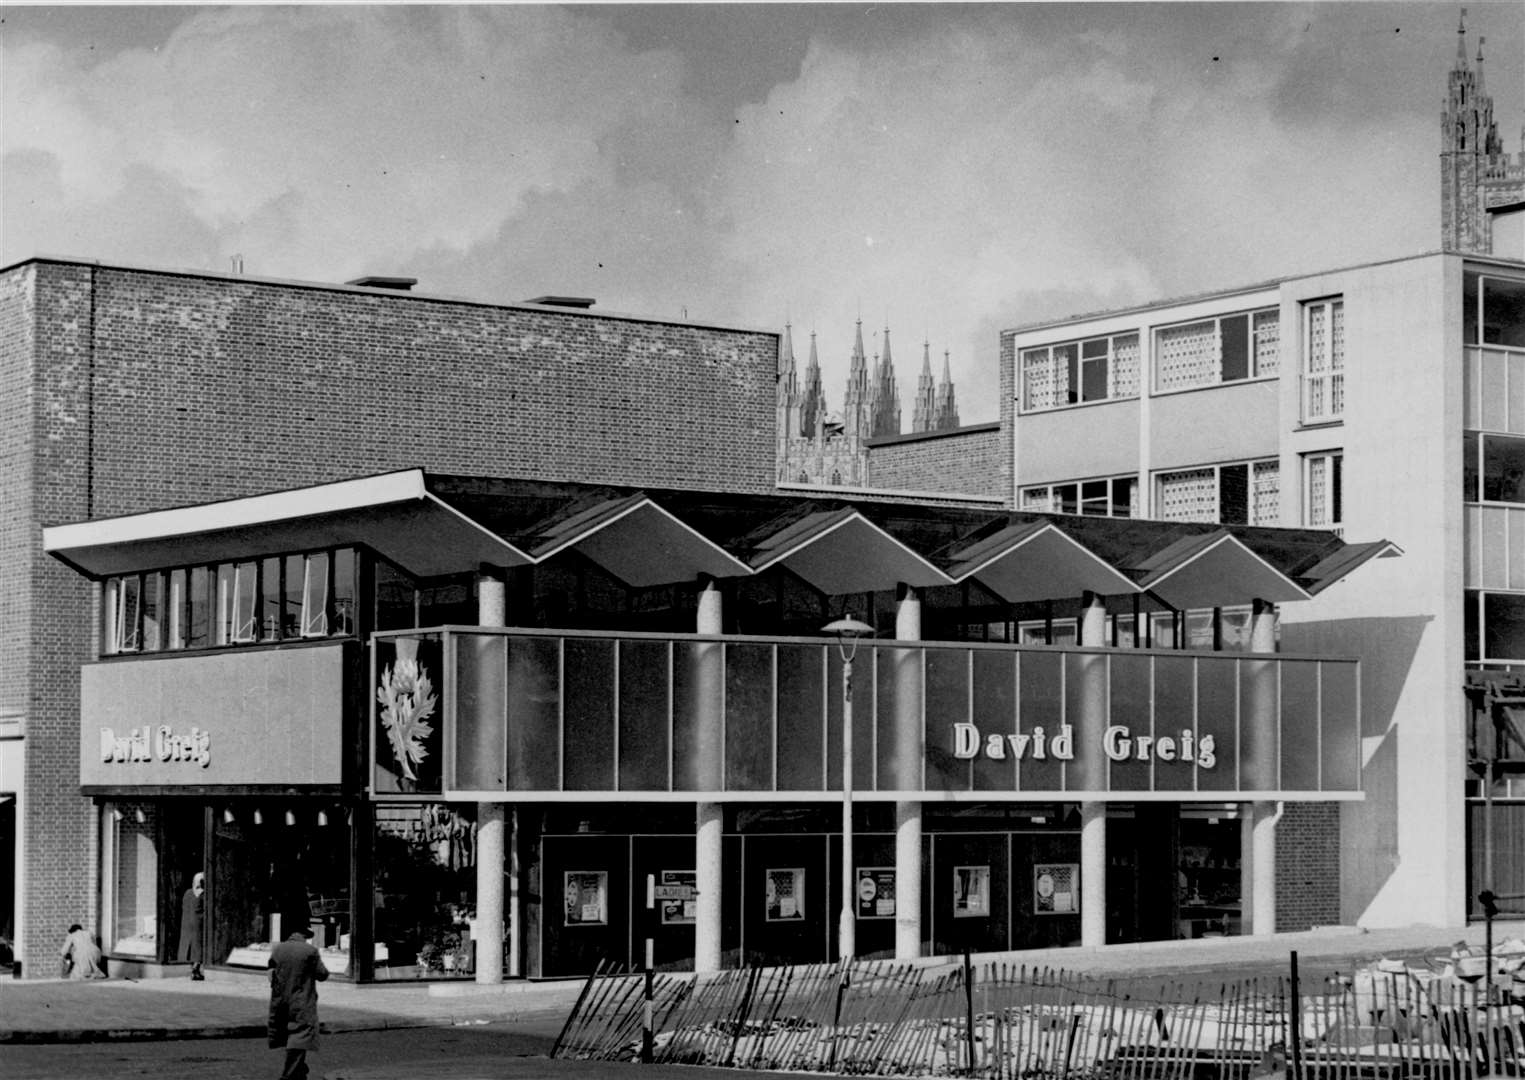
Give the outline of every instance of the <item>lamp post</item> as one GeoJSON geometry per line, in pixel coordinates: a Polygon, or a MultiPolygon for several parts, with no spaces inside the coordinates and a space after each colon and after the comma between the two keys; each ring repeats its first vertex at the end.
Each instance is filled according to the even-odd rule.
{"type": "Polygon", "coordinates": [[[823,628],[823,632],[836,635],[843,664],[842,765],[842,847],[841,884],[842,904],[839,922],[839,956],[845,963],[855,954],[855,916],[854,912],[856,884],[854,880],[852,803],[853,783],[853,720],[852,687],[853,662],[859,638],[873,635],[873,628],[848,614],[823,628]]]}

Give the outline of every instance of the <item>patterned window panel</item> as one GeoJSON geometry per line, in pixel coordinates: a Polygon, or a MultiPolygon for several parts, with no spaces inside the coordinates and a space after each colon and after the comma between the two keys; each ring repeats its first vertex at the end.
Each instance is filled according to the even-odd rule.
{"type": "Polygon", "coordinates": [[[1252,495],[1252,523],[1259,525],[1277,525],[1280,516],[1279,501],[1279,462],[1275,461],[1255,462],[1253,468],[1252,495]]]}
{"type": "Polygon", "coordinates": [[[1221,361],[1221,346],[1217,321],[1210,321],[1166,328],[1157,332],[1157,356],[1158,390],[1171,390],[1214,383],[1219,380],[1221,361]]]}
{"type": "Polygon", "coordinates": [[[1167,474],[1160,476],[1160,519],[1170,521],[1216,522],[1219,516],[1217,473],[1212,468],[1167,474]]]}
{"type": "Polygon", "coordinates": [[[1320,455],[1308,459],[1308,478],[1307,523],[1310,528],[1329,525],[1328,515],[1329,499],[1329,457],[1320,455]]]}
{"type": "Polygon", "coordinates": [[[1256,312],[1253,317],[1253,325],[1255,360],[1255,375],[1266,376],[1277,374],[1279,370],[1280,346],[1279,312],[1275,310],[1256,312]]]}
{"type": "Polygon", "coordinates": [[[1115,398],[1137,397],[1139,393],[1139,363],[1140,359],[1139,338],[1137,334],[1132,334],[1113,338],[1113,358],[1111,396],[1115,398]]]}
{"type": "Polygon", "coordinates": [[[1049,512],[1052,507],[1050,489],[1045,487],[1025,490],[1022,494],[1022,510],[1036,512],[1049,512]]]}
{"type": "Polygon", "coordinates": [[[1024,394],[1024,409],[1050,408],[1054,403],[1054,372],[1050,349],[1025,350],[1022,355],[1024,394]]]}

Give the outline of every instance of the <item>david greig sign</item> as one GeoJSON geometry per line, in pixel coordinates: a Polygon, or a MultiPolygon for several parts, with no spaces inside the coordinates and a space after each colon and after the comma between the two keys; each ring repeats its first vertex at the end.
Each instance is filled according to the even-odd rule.
{"type": "MultiPolygon", "coordinates": [[[[1072,724],[1063,724],[1050,735],[1041,724],[1028,733],[991,733],[983,737],[974,723],[958,722],[953,725],[953,757],[966,760],[982,755],[989,760],[1021,759],[1071,761],[1075,760],[1075,734],[1072,724]]],[[[1157,735],[1133,734],[1127,725],[1112,725],[1105,728],[1100,739],[1101,750],[1109,761],[1176,762],[1211,770],[1217,763],[1214,735],[1199,736],[1189,727],[1174,733],[1157,735]]]]}

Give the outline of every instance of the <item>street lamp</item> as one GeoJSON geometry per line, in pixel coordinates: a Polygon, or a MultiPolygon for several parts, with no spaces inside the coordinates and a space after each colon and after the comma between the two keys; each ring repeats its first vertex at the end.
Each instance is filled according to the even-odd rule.
{"type": "Polygon", "coordinates": [[[853,662],[859,638],[874,634],[873,627],[855,619],[849,614],[824,626],[823,632],[836,636],[843,664],[842,767],[842,822],[841,909],[839,923],[839,956],[845,962],[853,958],[855,951],[855,896],[856,884],[854,880],[852,800],[853,784],[853,723],[852,684],[853,662]]]}

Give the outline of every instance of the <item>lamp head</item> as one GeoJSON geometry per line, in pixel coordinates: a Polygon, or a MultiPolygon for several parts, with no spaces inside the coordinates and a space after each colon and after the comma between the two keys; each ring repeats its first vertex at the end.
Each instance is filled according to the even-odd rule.
{"type": "Polygon", "coordinates": [[[851,614],[846,614],[841,618],[833,621],[821,629],[823,633],[831,634],[837,637],[842,656],[845,661],[851,661],[855,652],[858,639],[874,635],[874,627],[854,618],[851,614]]]}

